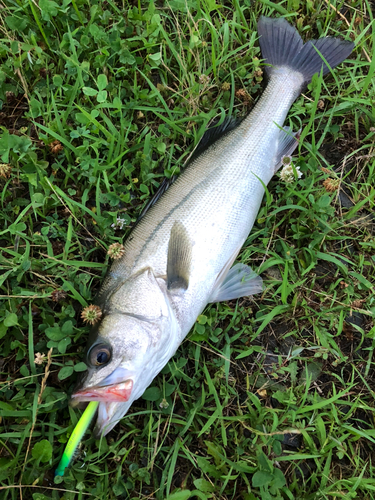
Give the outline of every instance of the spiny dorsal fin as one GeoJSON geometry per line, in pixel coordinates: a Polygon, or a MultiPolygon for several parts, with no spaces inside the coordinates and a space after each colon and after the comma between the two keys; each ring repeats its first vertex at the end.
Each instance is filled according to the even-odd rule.
{"type": "Polygon", "coordinates": [[[179,289],[184,291],[188,288],[189,283],[192,255],[192,249],[193,245],[186,229],[180,221],[176,221],[172,228],[168,247],[167,266],[167,282],[168,290],[179,289]]]}
{"type": "MultiPolygon", "coordinates": [[[[238,126],[242,119],[239,119],[230,117],[226,117],[220,126],[215,126],[218,120],[214,121],[211,126],[204,134],[192,154],[188,163],[189,163],[195,159],[205,150],[224,135],[238,126]]],[[[136,222],[136,225],[150,208],[154,205],[173,183],[177,179],[178,175],[174,175],[170,178],[164,178],[152,198],[150,199],[142,210],[136,222]]]]}
{"type": "Polygon", "coordinates": [[[157,190],[154,194],[152,198],[150,199],[142,210],[136,222],[137,224],[139,221],[146,213],[160,198],[168,189],[173,183],[176,179],[177,177],[178,176],[174,175],[170,178],[164,178],[162,182],[160,184],[157,190]]]}
{"type": "Polygon", "coordinates": [[[242,119],[231,117],[226,117],[220,126],[215,126],[218,120],[214,121],[202,137],[189,160],[189,164],[196,159],[203,152],[227,133],[234,129],[241,123],[242,119]]]}

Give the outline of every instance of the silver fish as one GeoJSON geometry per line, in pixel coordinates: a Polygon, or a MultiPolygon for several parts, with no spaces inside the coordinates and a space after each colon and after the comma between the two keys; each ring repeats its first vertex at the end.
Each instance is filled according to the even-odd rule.
{"type": "Polygon", "coordinates": [[[183,172],[141,219],[126,241],[124,256],[113,263],[101,289],[97,302],[103,312],[102,320],[93,330],[89,341],[86,360],[88,371],[80,389],[72,395],[73,402],[100,401],[96,429],[97,434],[107,434],[125,414],[134,400],[140,397],[154,378],[173,355],[208,303],[233,299],[258,293],[262,288],[262,280],[245,264],[233,264],[255,221],[267,184],[281,165],[281,158],[292,153],[298,142],[296,134],[283,124],[291,105],[314,74],[321,71],[325,74],[348,57],[354,47],[353,43],[335,38],[324,38],[304,44],[297,31],[282,18],[274,19],[261,17],[258,24],[262,54],[267,64],[268,86],[250,114],[237,127],[230,121],[209,132],[183,172]]]}

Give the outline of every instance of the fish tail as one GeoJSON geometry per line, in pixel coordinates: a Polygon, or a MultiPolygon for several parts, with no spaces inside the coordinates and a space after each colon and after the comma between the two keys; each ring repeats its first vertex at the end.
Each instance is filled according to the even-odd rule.
{"type": "Polygon", "coordinates": [[[323,75],[327,74],[332,69],[346,59],[354,48],[354,44],[351,42],[332,37],[326,37],[315,40],[311,40],[304,44],[296,29],[291,26],[284,18],[269,18],[262,16],[258,22],[258,32],[260,36],[259,41],[263,57],[266,63],[272,66],[265,67],[267,74],[270,78],[278,67],[288,67],[292,70],[302,74],[305,86],[310,82],[314,74],[323,71],[323,75]]]}

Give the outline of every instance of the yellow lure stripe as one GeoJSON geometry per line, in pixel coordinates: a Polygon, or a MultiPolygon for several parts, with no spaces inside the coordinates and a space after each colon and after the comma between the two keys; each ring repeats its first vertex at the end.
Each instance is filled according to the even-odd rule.
{"type": "Polygon", "coordinates": [[[74,455],[74,453],[89,425],[96,412],[99,402],[97,401],[93,401],[89,403],[81,417],[73,431],[70,437],[63,454],[58,466],[55,472],[55,476],[63,476],[65,468],[68,467],[74,455]]]}

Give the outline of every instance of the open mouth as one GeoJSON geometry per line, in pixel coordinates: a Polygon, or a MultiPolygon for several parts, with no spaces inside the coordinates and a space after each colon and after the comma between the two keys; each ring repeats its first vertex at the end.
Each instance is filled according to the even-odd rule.
{"type": "Polygon", "coordinates": [[[88,388],[84,390],[79,391],[75,393],[71,396],[74,402],[85,402],[96,401],[109,403],[110,402],[125,402],[129,400],[133,386],[133,380],[129,379],[122,383],[103,386],[96,386],[88,388]]]}

